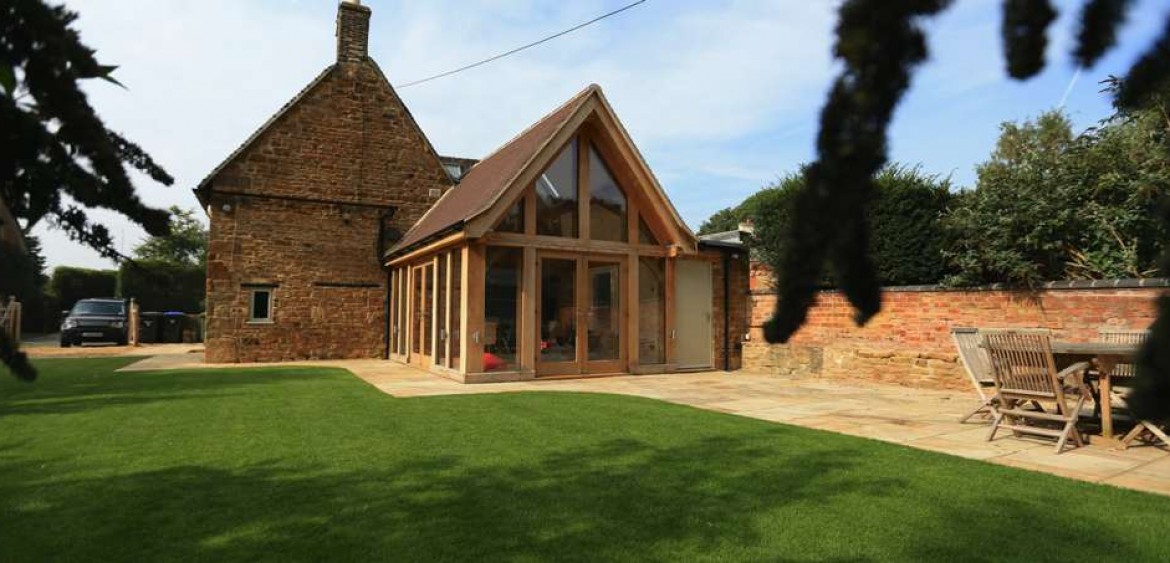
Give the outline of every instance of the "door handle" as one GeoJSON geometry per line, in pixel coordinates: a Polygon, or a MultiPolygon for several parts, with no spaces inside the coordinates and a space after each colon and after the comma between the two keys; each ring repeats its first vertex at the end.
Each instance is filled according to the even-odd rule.
{"type": "Polygon", "coordinates": [[[676,340],[677,338],[677,329],[672,329],[671,332],[670,336],[671,340],[676,340]]]}

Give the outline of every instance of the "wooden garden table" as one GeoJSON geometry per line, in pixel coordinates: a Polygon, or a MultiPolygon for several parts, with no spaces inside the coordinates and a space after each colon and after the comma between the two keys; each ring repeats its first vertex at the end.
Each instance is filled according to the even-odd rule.
{"type": "Polygon", "coordinates": [[[1133,363],[1141,344],[1089,342],[1051,341],[1051,349],[1059,363],[1092,360],[1097,367],[1100,377],[1101,422],[1102,436],[1110,440],[1114,439],[1111,403],[1111,379],[1113,370],[1119,363],[1133,363]]]}

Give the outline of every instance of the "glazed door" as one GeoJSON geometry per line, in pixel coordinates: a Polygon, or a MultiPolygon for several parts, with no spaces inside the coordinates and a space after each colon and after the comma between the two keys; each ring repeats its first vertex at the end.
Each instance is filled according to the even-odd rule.
{"type": "Polygon", "coordinates": [[[433,364],[434,350],[434,332],[433,317],[435,298],[435,271],[433,263],[413,268],[411,274],[409,302],[411,310],[410,318],[409,335],[411,342],[409,363],[423,367],[428,367],[433,364]]]}
{"type": "Polygon", "coordinates": [[[622,260],[548,253],[538,257],[537,344],[537,374],[542,376],[605,373],[625,372],[625,313],[623,296],[624,280],[624,266],[622,260]]]}
{"type": "Polygon", "coordinates": [[[538,259],[538,298],[536,315],[538,322],[537,375],[564,375],[581,373],[578,334],[578,259],[574,257],[565,257],[554,255],[545,255],[538,259]]]}
{"type": "Polygon", "coordinates": [[[623,304],[623,281],[622,262],[589,258],[584,260],[586,264],[585,305],[585,358],[584,373],[618,373],[624,371],[626,325],[623,304]]]}

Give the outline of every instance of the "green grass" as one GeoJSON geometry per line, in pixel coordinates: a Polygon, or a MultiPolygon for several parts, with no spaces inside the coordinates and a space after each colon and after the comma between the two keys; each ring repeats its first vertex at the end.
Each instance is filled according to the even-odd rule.
{"type": "Polygon", "coordinates": [[[749,560],[1170,560],[1170,498],[1088,484],[859,439],[628,397],[584,394],[538,393],[392,399],[341,370],[299,368],[114,374],[128,358],[40,361],[41,380],[31,385],[0,378],[0,560],[355,560],[749,560]]]}

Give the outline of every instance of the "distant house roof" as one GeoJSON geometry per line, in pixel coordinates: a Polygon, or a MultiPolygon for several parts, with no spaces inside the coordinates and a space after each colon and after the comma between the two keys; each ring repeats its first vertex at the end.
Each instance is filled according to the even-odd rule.
{"type": "Polygon", "coordinates": [[[440,162],[452,177],[452,181],[458,182],[466,172],[476,164],[478,160],[474,159],[459,157],[439,155],[440,162]],[[456,174],[450,174],[450,168],[455,168],[460,171],[456,174]]]}
{"type": "Polygon", "coordinates": [[[457,227],[467,220],[487,210],[507,188],[511,182],[554,136],[576,111],[591,93],[600,89],[595,85],[591,85],[506,143],[466,172],[456,187],[450,190],[405,234],[403,238],[390,252],[395,253],[457,227]]]}
{"type": "Polygon", "coordinates": [[[700,246],[739,248],[745,248],[746,246],[742,236],[745,231],[737,230],[727,231],[698,236],[700,246]]]}

